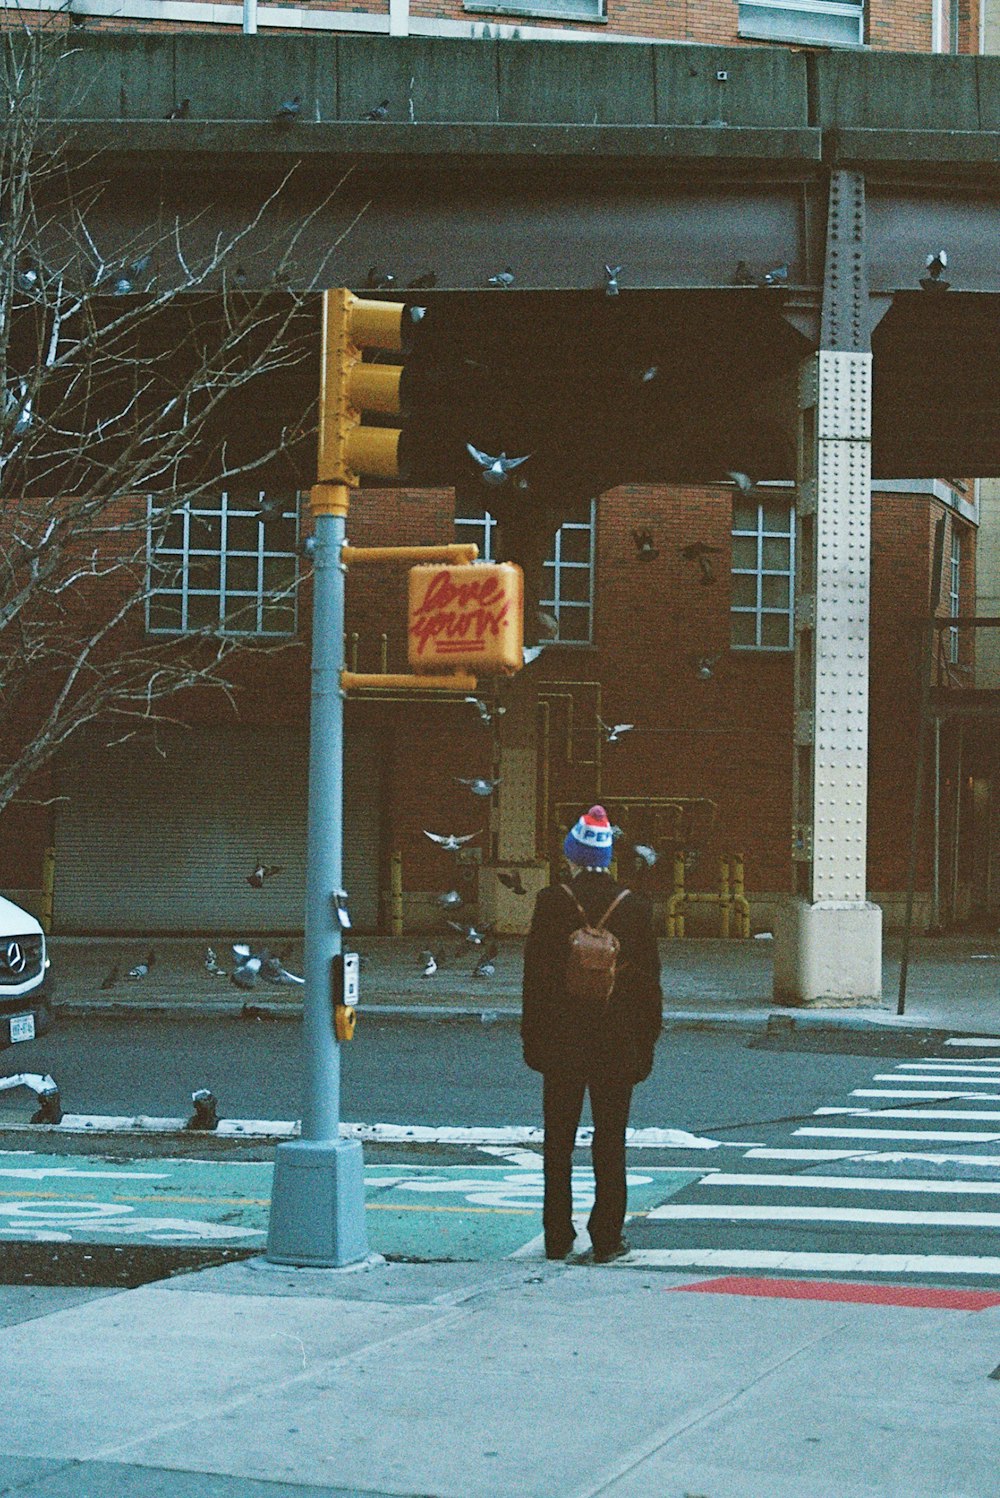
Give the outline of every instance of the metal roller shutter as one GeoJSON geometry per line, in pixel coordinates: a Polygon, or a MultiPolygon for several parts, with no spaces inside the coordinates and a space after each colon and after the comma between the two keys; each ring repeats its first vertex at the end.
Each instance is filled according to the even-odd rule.
{"type": "MultiPolygon", "coordinates": [[[[303,929],[307,800],[307,732],[301,728],[226,728],[160,731],[158,752],[148,746],[98,750],[63,772],[56,835],[55,927],[60,932],[271,932],[303,929]],[[245,880],[258,860],[283,868],[260,889],[252,890],[245,880]]],[[[374,930],[378,912],[379,784],[372,735],[349,732],[345,754],[345,877],[356,927],[374,930]]]]}

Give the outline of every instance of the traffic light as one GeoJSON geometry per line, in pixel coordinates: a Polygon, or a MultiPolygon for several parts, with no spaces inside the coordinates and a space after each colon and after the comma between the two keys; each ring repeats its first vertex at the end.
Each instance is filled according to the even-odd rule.
{"type": "Polygon", "coordinates": [[[362,425],[366,411],[381,416],[401,416],[403,409],[401,397],[402,365],[364,362],[364,352],[372,348],[402,355],[409,349],[409,333],[420,321],[425,309],[400,303],[362,299],[341,287],[324,292],[323,365],[321,375],[318,481],[357,487],[362,476],[380,479],[401,478],[399,427],[362,425]]]}

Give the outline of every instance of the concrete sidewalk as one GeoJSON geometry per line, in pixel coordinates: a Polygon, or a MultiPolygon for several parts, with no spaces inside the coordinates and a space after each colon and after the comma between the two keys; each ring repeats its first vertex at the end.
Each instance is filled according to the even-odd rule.
{"type": "Polygon", "coordinates": [[[876,1296],[876,1303],[811,1298],[773,1281],[768,1295],[746,1294],[746,1285],[611,1266],[592,1268],[509,1260],[495,1264],[379,1264],[356,1271],[287,1270],[250,1259],[121,1293],[23,1288],[0,1290],[0,1384],[8,1391],[0,1436],[0,1492],[31,1498],[683,1498],[991,1498],[997,1492],[1000,1297],[969,1293],[954,1306],[880,1303],[871,1287],[830,1287],[876,1296]]]}
{"type": "MultiPolygon", "coordinates": [[[[783,1009],[773,1003],[771,944],[768,940],[687,939],[661,942],[665,1019],[674,1024],[764,1026],[770,1013],[784,1014],[803,1023],[902,1025],[1000,1035],[1000,937],[915,938],[911,945],[905,1018],[896,1019],[900,938],[887,938],[883,966],[883,1003],[879,1009],[783,1009]]],[[[240,1014],[247,1003],[269,1013],[296,1015],[302,1009],[299,989],[261,983],[249,994],[205,972],[205,949],[211,943],[223,968],[232,967],[231,943],[222,940],[153,938],[52,938],[51,950],[57,1002],[72,1012],[89,1013],[143,1011],[240,1014]],[[147,978],[129,981],[127,971],[153,948],[156,960],[147,978]],[[120,974],[110,987],[102,986],[116,964],[120,974]]],[[[416,934],[400,940],[361,936],[354,943],[362,954],[361,1001],[366,1011],[440,1019],[487,1012],[514,1019],[519,1011],[523,941],[513,938],[503,940],[492,978],[471,976],[478,948],[451,960],[430,979],[423,979],[418,950],[427,937],[416,934]]],[[[284,953],[289,970],[301,972],[302,944],[277,938],[269,946],[284,953]]]]}

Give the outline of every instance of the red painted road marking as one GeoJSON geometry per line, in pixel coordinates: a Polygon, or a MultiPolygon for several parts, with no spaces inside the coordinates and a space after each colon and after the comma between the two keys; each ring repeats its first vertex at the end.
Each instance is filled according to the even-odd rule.
{"type": "Polygon", "coordinates": [[[670,1287],[671,1291],[719,1293],[764,1297],[878,1304],[927,1308],[969,1310],[976,1311],[1000,1305],[1000,1292],[852,1282],[829,1282],[809,1280],[790,1280],[733,1276],[670,1287]]]}

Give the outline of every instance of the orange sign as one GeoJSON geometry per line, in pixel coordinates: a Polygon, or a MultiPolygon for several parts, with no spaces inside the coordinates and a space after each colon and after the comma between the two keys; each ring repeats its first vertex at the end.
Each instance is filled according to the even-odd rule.
{"type": "Polygon", "coordinates": [[[466,565],[418,565],[409,571],[408,656],[413,670],[453,670],[469,667],[481,674],[515,672],[523,665],[523,575],[520,567],[511,563],[493,564],[485,563],[466,565]]]}

